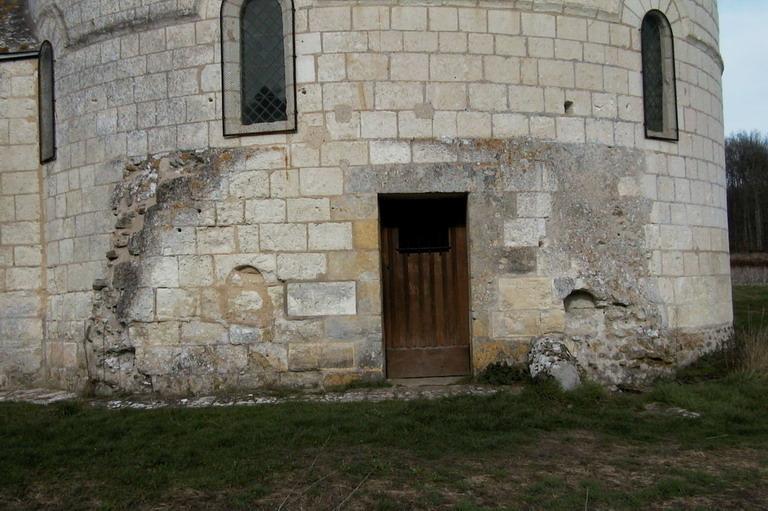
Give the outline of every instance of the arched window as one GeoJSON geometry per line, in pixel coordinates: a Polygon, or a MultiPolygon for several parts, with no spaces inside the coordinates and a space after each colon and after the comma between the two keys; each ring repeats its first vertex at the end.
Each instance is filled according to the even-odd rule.
{"type": "Polygon", "coordinates": [[[48,41],[44,41],[40,48],[38,56],[38,98],[39,120],[39,144],[40,162],[45,163],[54,160],[56,156],[55,131],[55,109],[54,86],[54,58],[52,44],[48,41]]]}
{"type": "Polygon", "coordinates": [[[670,140],[678,140],[678,132],[674,53],[674,40],[671,27],[665,15],[656,9],[647,13],[643,20],[641,30],[644,109],[645,127],[646,137],[670,140]]]}
{"type": "Polygon", "coordinates": [[[294,130],[296,123],[294,73],[293,7],[290,0],[224,0],[221,11],[222,67],[224,136],[294,130]]]}

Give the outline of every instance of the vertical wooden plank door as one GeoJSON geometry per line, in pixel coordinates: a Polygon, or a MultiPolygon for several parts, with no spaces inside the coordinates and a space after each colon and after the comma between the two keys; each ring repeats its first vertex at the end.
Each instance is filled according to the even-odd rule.
{"type": "Polygon", "coordinates": [[[466,219],[466,196],[452,197],[429,196],[424,198],[382,196],[380,200],[384,330],[386,352],[387,376],[393,378],[455,376],[468,374],[470,369],[469,290],[466,219]]]}

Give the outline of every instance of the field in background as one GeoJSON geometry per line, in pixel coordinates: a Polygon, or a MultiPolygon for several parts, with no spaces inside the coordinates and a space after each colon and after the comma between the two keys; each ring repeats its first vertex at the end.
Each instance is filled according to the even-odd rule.
{"type": "MultiPolygon", "coordinates": [[[[478,510],[717,509],[762,510],[768,508],[768,379],[765,372],[742,369],[740,341],[731,350],[718,354],[641,394],[610,394],[589,383],[569,395],[548,384],[526,385],[521,392],[503,392],[491,397],[461,397],[434,401],[330,404],[296,403],[257,407],[109,411],[82,403],[65,403],[46,407],[24,404],[0,404],[0,509],[222,509],[330,509],[383,510],[437,509],[478,510]]],[[[764,324],[763,309],[768,310],[768,288],[737,287],[733,290],[738,332],[764,324]]],[[[764,333],[755,341],[766,345],[764,333]]]]}
{"type": "Polygon", "coordinates": [[[763,329],[768,328],[768,286],[733,286],[733,293],[734,319],[734,325],[737,330],[750,329],[763,329]]]}

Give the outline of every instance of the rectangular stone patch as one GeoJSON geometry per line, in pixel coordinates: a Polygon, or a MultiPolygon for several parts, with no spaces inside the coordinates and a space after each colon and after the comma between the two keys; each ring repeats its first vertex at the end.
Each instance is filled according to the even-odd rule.
{"type": "Polygon", "coordinates": [[[356,315],[356,291],[355,282],[318,282],[316,283],[296,283],[287,285],[287,304],[288,314],[294,316],[320,316],[343,315],[356,315]]]}

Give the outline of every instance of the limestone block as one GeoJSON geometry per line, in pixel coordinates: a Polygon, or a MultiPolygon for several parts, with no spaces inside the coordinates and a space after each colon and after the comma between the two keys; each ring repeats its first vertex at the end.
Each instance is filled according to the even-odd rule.
{"type": "Polygon", "coordinates": [[[346,78],[346,60],[344,54],[325,54],[317,57],[317,65],[318,69],[317,76],[318,81],[323,82],[332,82],[341,81],[346,78]]]}
{"type": "Polygon", "coordinates": [[[499,84],[469,84],[469,99],[471,108],[475,110],[488,111],[507,111],[507,90],[506,86],[499,84]]]}
{"type": "Polygon", "coordinates": [[[178,287],[179,283],[178,272],[178,263],[176,257],[150,257],[145,260],[142,283],[147,286],[152,287],[178,287]]]}
{"type": "Polygon", "coordinates": [[[550,309],[553,305],[552,282],[550,278],[532,277],[521,277],[517,278],[499,278],[499,304],[502,309],[507,310],[532,309],[550,309]]]}
{"type": "Polygon", "coordinates": [[[459,8],[459,30],[465,32],[487,32],[487,9],[469,8],[459,8]]]}
{"type": "Polygon", "coordinates": [[[520,218],[518,219],[509,220],[504,223],[504,245],[508,247],[538,247],[541,239],[545,236],[546,232],[545,220],[536,218],[520,218]]]}
{"type": "Polygon", "coordinates": [[[473,54],[490,55],[494,53],[494,36],[490,34],[486,34],[470,33],[468,36],[469,48],[469,52],[473,54]]]}
{"type": "Polygon", "coordinates": [[[482,80],[482,75],[483,69],[482,62],[482,58],[478,56],[454,55],[442,55],[436,54],[430,56],[430,78],[434,81],[457,82],[469,82],[482,80]]]}
{"type": "Polygon", "coordinates": [[[295,47],[296,54],[300,56],[318,54],[322,52],[321,41],[321,34],[316,32],[311,32],[309,33],[296,34],[296,49],[295,47]]]}
{"type": "Polygon", "coordinates": [[[240,252],[251,252],[249,253],[259,252],[259,227],[256,225],[243,225],[237,227],[237,242],[240,252]]]}
{"type": "Polygon", "coordinates": [[[463,111],[458,113],[457,120],[458,136],[472,138],[489,138],[492,132],[491,113],[475,112],[469,112],[463,111]]]}
{"type": "Polygon", "coordinates": [[[346,55],[346,66],[348,79],[353,80],[386,80],[389,76],[389,59],[386,55],[366,53],[351,53],[346,55]]]}
{"type": "Polygon", "coordinates": [[[428,55],[416,53],[402,53],[392,55],[390,65],[391,79],[401,81],[428,81],[429,63],[428,55]]]}
{"type": "Polygon", "coordinates": [[[373,85],[347,82],[341,83],[327,83],[322,85],[322,98],[323,108],[327,111],[334,110],[337,105],[346,105],[350,107],[354,110],[369,110],[373,102],[373,85]]]}
{"type": "Polygon", "coordinates": [[[391,26],[393,30],[406,30],[425,31],[427,28],[427,9],[423,7],[409,7],[393,7],[391,15],[391,26]]]}
{"type": "Polygon", "coordinates": [[[488,56],[483,58],[484,64],[484,75],[486,79],[492,82],[510,84],[518,84],[520,81],[520,60],[516,57],[488,56]]]}
{"type": "Polygon", "coordinates": [[[315,58],[312,56],[296,56],[296,83],[300,84],[307,83],[311,83],[316,81],[315,64],[315,58]]]}
{"type": "Polygon", "coordinates": [[[554,38],[556,35],[556,17],[548,14],[530,13],[521,13],[521,20],[522,34],[529,36],[547,37],[554,38]]]}
{"type": "Polygon", "coordinates": [[[539,82],[541,85],[572,88],[574,85],[574,78],[573,63],[556,60],[543,60],[539,62],[539,82]]]}
{"type": "Polygon", "coordinates": [[[423,88],[422,84],[410,82],[393,82],[385,83],[377,83],[375,89],[375,105],[377,110],[395,110],[412,109],[414,105],[422,100],[423,94],[422,90],[423,88]]]}
{"type": "MultiPolygon", "coordinates": [[[[412,145],[413,159],[414,163],[440,163],[456,161],[458,157],[456,147],[439,142],[421,141],[414,141],[412,145]]],[[[494,120],[495,123],[495,115],[494,120]]]]}
{"type": "Polygon", "coordinates": [[[333,344],[322,344],[320,350],[318,363],[320,368],[327,369],[332,369],[349,368],[354,366],[354,347],[348,343],[335,343],[333,344]]]}
{"type": "Polygon", "coordinates": [[[509,86],[509,107],[511,111],[518,112],[542,112],[544,109],[544,96],[543,89],[538,87],[520,86],[509,86]]]}
{"type": "Polygon", "coordinates": [[[166,346],[178,344],[180,339],[180,324],[175,321],[166,321],[164,322],[142,323],[135,323],[131,324],[128,331],[129,337],[134,345],[153,346],[166,346]]]}
{"type": "Polygon", "coordinates": [[[331,205],[332,219],[337,221],[342,220],[374,219],[377,217],[377,198],[375,194],[360,195],[348,193],[331,199],[331,205]]]}
{"type": "MultiPolygon", "coordinates": [[[[144,287],[136,290],[133,294],[129,309],[125,311],[125,314],[122,320],[130,320],[135,321],[150,322],[154,320],[155,306],[155,300],[154,289],[144,287]]],[[[81,315],[74,311],[68,314],[65,310],[65,317],[70,316],[74,318],[81,315]]],[[[75,303],[68,304],[74,307],[75,303]]]]}
{"type": "Polygon", "coordinates": [[[492,120],[493,124],[493,133],[494,137],[520,137],[529,135],[529,121],[527,116],[516,114],[501,113],[499,114],[493,114],[492,120]]]}
{"type": "Polygon", "coordinates": [[[413,31],[403,33],[403,47],[406,52],[424,52],[433,53],[437,51],[438,45],[438,34],[433,32],[413,31]]]}
{"type": "Polygon", "coordinates": [[[384,164],[407,163],[411,162],[411,148],[409,142],[393,141],[372,141],[370,145],[370,159],[372,164],[384,164]]]}
{"type": "Polygon", "coordinates": [[[468,39],[466,33],[458,32],[441,32],[439,35],[439,53],[466,53],[468,48],[468,39]]]}
{"type": "Polygon", "coordinates": [[[342,161],[346,161],[349,165],[362,165],[368,163],[368,144],[365,142],[358,142],[351,141],[347,142],[325,142],[321,148],[321,161],[324,166],[338,166],[342,161]]]}
{"type": "Polygon", "coordinates": [[[323,48],[325,53],[348,52],[362,52],[367,50],[367,37],[365,33],[361,32],[326,32],[322,34],[323,48]]]}
{"type": "Polygon", "coordinates": [[[6,289],[10,291],[19,290],[38,289],[41,285],[41,268],[17,267],[6,268],[5,273],[6,277],[5,282],[6,289]]]}
{"type": "Polygon", "coordinates": [[[542,193],[526,192],[517,194],[517,216],[523,218],[547,218],[551,215],[552,203],[551,195],[547,193],[542,193]]]}
{"type": "Polygon", "coordinates": [[[250,365],[262,368],[267,370],[284,371],[288,369],[288,354],[289,346],[275,343],[265,342],[260,342],[249,345],[249,357],[250,365]]]}
{"type": "Polygon", "coordinates": [[[585,134],[587,143],[594,143],[608,145],[614,145],[614,134],[613,130],[614,124],[611,120],[587,119],[586,122],[586,130],[585,134]]]}
{"type": "Polygon", "coordinates": [[[280,280],[313,280],[325,274],[327,270],[326,255],[317,253],[305,253],[301,254],[280,254],[277,258],[277,275],[280,280]]]}
{"type": "Polygon", "coordinates": [[[352,227],[352,223],[324,223],[320,224],[308,224],[309,250],[349,250],[353,248],[352,227]]]}
{"type": "Polygon", "coordinates": [[[183,287],[204,287],[213,285],[214,281],[213,272],[213,259],[209,256],[200,256],[189,255],[178,257],[178,265],[179,285],[183,287]]]}
{"type": "MultiPolygon", "coordinates": [[[[433,132],[432,127],[432,121],[431,117],[423,117],[418,115],[416,111],[403,111],[398,113],[398,128],[400,138],[426,138],[431,137],[433,132]]],[[[402,159],[405,154],[401,154],[402,159]]]]}
{"type": "Polygon", "coordinates": [[[286,217],[286,205],[285,200],[279,199],[257,199],[245,201],[245,220],[250,223],[275,223],[285,221],[286,217]]]}
{"type": "Polygon", "coordinates": [[[389,28],[390,20],[389,11],[386,7],[370,6],[356,6],[352,8],[352,25],[354,30],[385,30],[389,28]]]}
{"type": "Polygon", "coordinates": [[[318,198],[316,199],[308,198],[287,199],[287,204],[288,222],[295,222],[318,221],[330,220],[330,201],[326,198],[318,198]]]}
{"type": "Polygon", "coordinates": [[[453,7],[429,7],[429,31],[454,31],[458,30],[458,10],[453,7]]]}
{"type": "Polygon", "coordinates": [[[521,29],[520,14],[512,10],[490,10],[488,13],[488,31],[492,33],[514,35],[519,34],[521,29]]]}
{"type": "Polygon", "coordinates": [[[466,85],[462,83],[428,83],[426,86],[426,94],[427,100],[436,110],[462,110],[466,108],[467,102],[467,96],[466,85]]]}
{"type": "Polygon", "coordinates": [[[531,336],[540,334],[540,315],[539,311],[533,310],[518,310],[520,311],[500,312],[492,312],[491,317],[491,334],[493,338],[506,338],[518,336],[531,336]]]}
{"type": "Polygon", "coordinates": [[[320,283],[287,283],[287,310],[289,315],[298,316],[356,315],[356,291],[354,282],[324,282],[320,283]]]}
{"type": "Polygon", "coordinates": [[[175,289],[159,288],[156,294],[156,312],[158,320],[181,319],[195,316],[198,306],[198,298],[196,293],[181,289],[175,289]]]}
{"type": "Polygon", "coordinates": [[[557,16],[557,35],[558,39],[568,39],[582,41],[587,41],[587,23],[585,19],[581,18],[561,16],[557,16]]]}
{"type": "Polygon", "coordinates": [[[347,7],[316,7],[310,10],[309,17],[309,21],[310,31],[315,32],[320,32],[338,30],[348,30],[351,25],[351,10],[347,7]]]}
{"type": "Polygon", "coordinates": [[[5,245],[26,245],[39,243],[40,237],[40,232],[39,225],[35,222],[16,222],[4,224],[0,227],[0,244],[5,245]]]}
{"type": "Polygon", "coordinates": [[[198,253],[203,254],[224,254],[234,252],[235,248],[235,234],[234,227],[203,227],[197,229],[197,233],[198,253]]]}
{"type": "Polygon", "coordinates": [[[374,111],[370,112],[361,112],[360,116],[361,124],[361,134],[363,138],[372,138],[376,139],[383,138],[397,138],[397,113],[389,111],[374,111]]]}
{"type": "Polygon", "coordinates": [[[319,361],[321,345],[317,344],[295,344],[293,343],[288,346],[288,369],[291,371],[298,371],[315,370],[319,368],[319,361]]]}
{"type": "Polygon", "coordinates": [[[585,139],[585,124],[584,119],[568,117],[558,117],[556,121],[557,131],[557,140],[566,143],[584,143],[585,139]]]}
{"type": "Polygon", "coordinates": [[[337,168],[304,168],[300,170],[300,191],[302,195],[316,196],[323,195],[341,195],[343,192],[343,176],[341,170],[337,168]]]}
{"type": "Polygon", "coordinates": [[[263,251],[286,251],[290,252],[297,251],[305,251],[307,248],[307,235],[306,226],[302,224],[264,224],[260,226],[260,246],[263,251]]]}
{"type": "Polygon", "coordinates": [[[528,56],[539,60],[548,59],[552,59],[555,57],[554,46],[554,40],[547,38],[528,37],[528,56]]]}
{"type": "Polygon", "coordinates": [[[369,51],[390,52],[401,52],[403,49],[403,33],[395,31],[381,31],[377,32],[369,32],[369,51]]]}
{"type": "Polygon", "coordinates": [[[220,324],[197,321],[191,321],[181,323],[181,344],[204,345],[223,344],[228,342],[228,332],[226,327],[220,324]]]}
{"type": "Polygon", "coordinates": [[[241,172],[230,177],[229,192],[232,197],[240,199],[246,199],[258,197],[265,197],[269,196],[269,173],[262,171],[249,171],[245,172],[241,172]]]}

